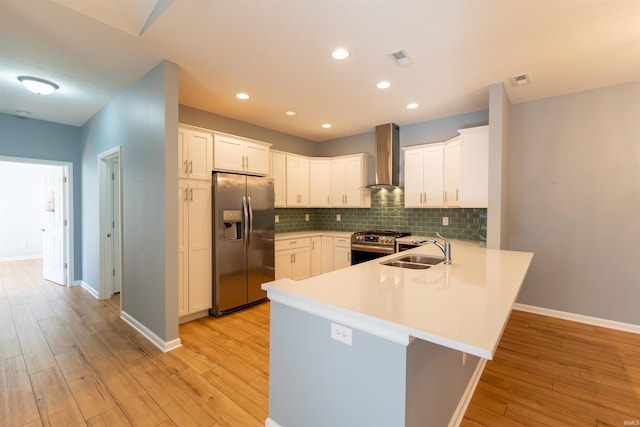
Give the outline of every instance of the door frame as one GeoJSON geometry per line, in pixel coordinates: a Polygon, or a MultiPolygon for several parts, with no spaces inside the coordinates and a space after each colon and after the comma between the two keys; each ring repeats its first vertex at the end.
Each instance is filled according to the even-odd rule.
{"type": "Polygon", "coordinates": [[[115,249],[120,262],[119,277],[121,297],[120,301],[121,307],[124,296],[124,287],[122,269],[123,264],[122,249],[122,163],[121,146],[117,146],[101,153],[97,156],[98,170],[99,212],[99,263],[100,281],[98,299],[110,299],[114,293],[112,277],[115,263],[108,236],[110,232],[118,233],[118,245],[115,249]],[[118,205],[116,209],[113,208],[113,201],[110,190],[110,172],[114,161],[118,162],[117,172],[119,176],[118,205]],[[113,209],[118,217],[119,230],[113,231],[109,224],[110,212],[113,209]]]}
{"type": "Polygon", "coordinates": [[[73,208],[74,204],[73,191],[73,163],[69,162],[17,157],[4,156],[0,156],[0,161],[19,163],[35,164],[45,166],[58,166],[63,168],[63,176],[67,179],[63,183],[63,208],[64,212],[63,219],[66,223],[63,234],[63,261],[67,266],[65,273],[65,286],[79,286],[80,282],[76,283],[74,271],[74,212],[73,208]]]}

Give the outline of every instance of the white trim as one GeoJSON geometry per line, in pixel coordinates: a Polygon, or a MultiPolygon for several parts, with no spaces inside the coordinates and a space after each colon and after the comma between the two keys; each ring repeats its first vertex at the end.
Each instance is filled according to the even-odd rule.
{"type": "Polygon", "coordinates": [[[7,262],[18,261],[27,260],[38,259],[42,259],[42,254],[38,255],[37,254],[35,255],[28,255],[22,256],[10,257],[0,258],[0,262],[7,262]]]}
{"type": "Polygon", "coordinates": [[[141,334],[161,351],[165,353],[175,349],[181,347],[181,340],[179,338],[166,342],[141,323],[136,319],[124,311],[121,311],[120,318],[141,334]]]}
{"type": "Polygon", "coordinates": [[[274,421],[269,416],[266,420],[265,418],[265,427],[281,427],[279,424],[274,421]]]}
{"type": "Polygon", "coordinates": [[[183,316],[179,317],[179,324],[185,323],[191,321],[201,318],[210,316],[209,315],[209,311],[208,309],[193,313],[183,316]]]}
{"type": "Polygon", "coordinates": [[[467,409],[474,394],[476,388],[481,378],[487,359],[480,358],[475,370],[467,386],[449,423],[449,427],[458,427],[462,422],[467,409]]]}
{"type": "Polygon", "coordinates": [[[518,303],[514,303],[513,308],[517,310],[553,317],[557,318],[601,327],[633,333],[640,334],[640,325],[626,323],[605,319],[588,316],[550,309],[518,303]]]}
{"type": "Polygon", "coordinates": [[[87,283],[81,280],[79,281],[74,282],[74,285],[79,285],[86,291],[92,295],[95,299],[99,299],[99,294],[97,290],[96,290],[87,283]]]}

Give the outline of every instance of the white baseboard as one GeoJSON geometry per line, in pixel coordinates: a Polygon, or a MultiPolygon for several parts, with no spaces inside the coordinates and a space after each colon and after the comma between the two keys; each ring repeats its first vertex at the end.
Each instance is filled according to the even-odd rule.
{"type": "Polygon", "coordinates": [[[281,427],[281,426],[270,418],[268,417],[265,421],[265,427],[281,427]]]}
{"type": "Polygon", "coordinates": [[[611,329],[638,334],[640,334],[640,325],[637,325],[604,319],[555,310],[540,307],[517,303],[514,303],[513,308],[517,310],[553,317],[557,318],[611,329]]]}
{"type": "Polygon", "coordinates": [[[464,416],[472,398],[476,388],[481,378],[487,360],[483,358],[480,358],[472,376],[458,405],[449,423],[449,427],[458,427],[463,422],[464,416]]]}
{"type": "Polygon", "coordinates": [[[0,262],[7,262],[18,261],[36,259],[42,259],[42,255],[41,254],[39,255],[28,255],[12,257],[8,257],[0,258],[0,262]]]}
{"type": "Polygon", "coordinates": [[[80,286],[86,291],[91,294],[94,298],[99,299],[99,295],[98,291],[93,288],[87,283],[81,280],[74,282],[74,286],[80,286]]]}
{"type": "Polygon", "coordinates": [[[167,342],[163,340],[140,322],[124,311],[121,311],[121,318],[128,324],[141,334],[159,349],[165,353],[175,349],[181,347],[181,340],[178,338],[167,342]]]}

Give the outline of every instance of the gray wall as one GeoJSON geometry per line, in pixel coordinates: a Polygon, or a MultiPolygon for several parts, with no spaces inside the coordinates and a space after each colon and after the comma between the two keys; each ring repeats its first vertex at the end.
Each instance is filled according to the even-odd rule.
{"type": "Polygon", "coordinates": [[[517,302],[568,312],[640,325],[640,293],[638,265],[640,258],[640,81],[621,85],[514,105],[511,112],[511,161],[509,249],[536,252],[517,302]]]}
{"type": "Polygon", "coordinates": [[[121,164],[122,168],[123,284],[122,305],[124,311],[140,322],[165,341],[178,338],[177,295],[177,172],[175,166],[177,162],[177,99],[178,73],[176,64],[162,62],[141,79],[112,101],[81,128],[81,137],[83,141],[82,174],[83,211],[82,216],[83,240],[83,279],[97,290],[99,286],[99,207],[97,155],[119,144],[122,148],[121,164]]]}
{"type": "Polygon", "coordinates": [[[207,129],[262,141],[273,144],[272,149],[308,156],[312,156],[316,155],[316,144],[315,142],[255,125],[212,113],[196,109],[189,106],[179,105],[179,122],[207,129]]]}
{"type": "MultiPolygon", "coordinates": [[[[34,159],[40,160],[68,162],[72,163],[73,169],[74,248],[74,277],[76,281],[82,278],[82,232],[81,161],[81,144],[80,131],[78,127],[31,119],[20,118],[0,113],[0,156],[34,159]]],[[[0,185],[7,185],[3,181],[0,185]]]]}

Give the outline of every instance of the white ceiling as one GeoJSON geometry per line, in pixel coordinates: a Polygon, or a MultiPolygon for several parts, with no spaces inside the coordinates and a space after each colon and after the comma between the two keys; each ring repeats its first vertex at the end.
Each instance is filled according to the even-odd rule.
{"type": "Polygon", "coordinates": [[[512,104],[621,83],[640,80],[640,0],[603,0],[507,0],[501,1],[357,0],[138,0],[134,1],[38,0],[0,0],[0,113],[15,114],[18,109],[30,112],[32,118],[79,126],[164,58],[180,65],[180,103],[316,141],[372,131],[375,125],[392,121],[401,125],[488,108],[488,85],[503,81],[512,104]],[[18,84],[17,75],[31,75],[55,81],[61,88],[51,96],[32,95],[18,84]],[[396,66],[387,53],[405,48],[416,63],[406,67],[396,66]],[[509,76],[530,72],[531,85],[512,87],[509,76]],[[346,47],[353,55],[340,63],[329,57],[335,47],[346,47]],[[383,91],[375,88],[375,83],[383,78],[392,82],[392,87],[383,91]],[[252,97],[246,101],[238,101],[233,94],[243,91],[252,97]],[[406,110],[406,103],[419,102],[419,109],[406,110]],[[286,109],[298,112],[295,117],[284,116],[286,109]],[[321,129],[320,124],[332,122],[332,129],[321,129]]]}

